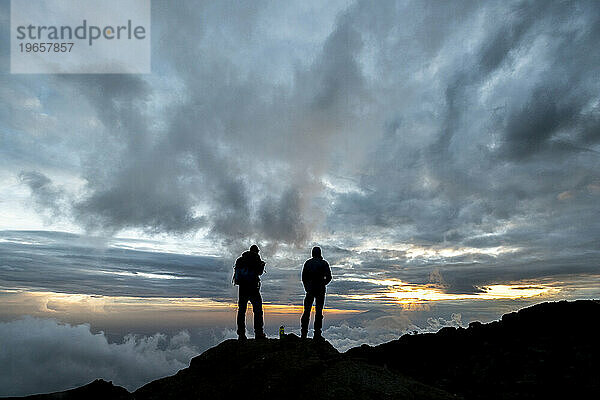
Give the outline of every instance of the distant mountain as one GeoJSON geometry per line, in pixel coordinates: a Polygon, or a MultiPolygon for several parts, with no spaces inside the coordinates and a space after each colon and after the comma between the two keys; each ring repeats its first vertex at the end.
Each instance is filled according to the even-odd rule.
{"type": "Polygon", "coordinates": [[[128,400],[132,399],[132,395],[125,388],[113,385],[111,382],[107,382],[101,379],[97,379],[89,384],[73,389],[61,392],[35,395],[24,397],[12,397],[6,399],[50,400],[103,400],[107,399],[114,400],[128,400]]]}
{"type": "Polygon", "coordinates": [[[244,398],[283,399],[485,399],[600,398],[600,375],[598,330],[600,323],[600,301],[586,301],[544,303],[504,315],[501,320],[487,324],[471,323],[468,328],[444,328],[434,334],[403,335],[400,339],[374,347],[364,345],[341,354],[326,341],[302,340],[292,334],[281,339],[251,340],[243,342],[228,340],[192,359],[189,367],[181,370],[175,375],[154,381],[131,393],[122,388],[100,380],[79,388],[52,394],[30,396],[25,398],[38,400],[55,399],[136,399],[227,399],[244,398]]]}

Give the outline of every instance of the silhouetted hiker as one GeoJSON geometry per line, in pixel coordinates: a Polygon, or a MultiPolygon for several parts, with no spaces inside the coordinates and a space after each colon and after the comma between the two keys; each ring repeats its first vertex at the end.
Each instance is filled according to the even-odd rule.
{"type": "Polygon", "coordinates": [[[311,310],[313,302],[315,302],[314,339],[322,339],[321,330],[322,330],[323,310],[325,298],[326,286],[332,279],[330,267],[327,261],[323,259],[320,247],[313,247],[312,252],[312,258],[307,260],[304,264],[302,272],[302,280],[306,293],[304,301],[304,311],[301,320],[301,337],[306,338],[307,336],[311,310]]]}
{"type": "Polygon", "coordinates": [[[238,298],[237,329],[238,338],[242,340],[246,339],[245,330],[245,319],[248,300],[252,305],[254,317],[254,330],[256,339],[266,339],[263,329],[263,319],[262,298],[260,292],[260,276],[264,271],[265,262],[260,258],[258,245],[252,245],[249,251],[245,251],[235,262],[233,280],[235,285],[239,285],[238,298]]]}

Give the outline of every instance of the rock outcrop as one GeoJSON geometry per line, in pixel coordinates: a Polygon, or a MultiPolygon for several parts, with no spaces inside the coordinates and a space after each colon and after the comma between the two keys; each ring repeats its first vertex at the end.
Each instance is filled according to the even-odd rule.
{"type": "Polygon", "coordinates": [[[436,387],[461,394],[468,399],[487,399],[599,398],[600,394],[600,301],[582,300],[573,302],[564,301],[540,304],[504,315],[501,320],[485,324],[473,321],[467,329],[446,327],[434,334],[404,335],[400,339],[374,347],[363,346],[349,350],[345,355],[351,359],[361,360],[377,365],[385,365],[395,371],[436,387]]]}
{"type": "Polygon", "coordinates": [[[228,340],[193,359],[189,368],[181,370],[174,376],[155,381],[144,386],[133,393],[135,399],[153,400],[205,398],[212,399],[256,398],[261,399],[440,399],[455,398],[443,391],[417,382],[383,367],[358,360],[349,359],[341,354],[326,341],[302,340],[294,335],[287,335],[284,339],[250,340],[243,342],[228,340]]]}

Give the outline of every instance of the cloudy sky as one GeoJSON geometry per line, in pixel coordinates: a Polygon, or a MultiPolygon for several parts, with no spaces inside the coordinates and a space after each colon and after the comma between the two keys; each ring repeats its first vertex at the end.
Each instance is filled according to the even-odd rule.
{"type": "Polygon", "coordinates": [[[259,243],[268,266],[263,285],[268,333],[273,336],[281,323],[296,331],[303,293],[298,273],[313,244],[321,244],[335,276],[328,290],[325,335],[340,349],[394,339],[403,333],[498,318],[502,314],[540,301],[600,297],[600,3],[593,1],[450,1],[301,1],[152,2],[152,73],[143,75],[21,75],[9,73],[10,2],[0,1],[0,284],[0,396],[66,389],[101,376],[132,389],[186,366],[191,356],[233,335],[236,289],[230,285],[232,261],[251,243],[259,243]]]}

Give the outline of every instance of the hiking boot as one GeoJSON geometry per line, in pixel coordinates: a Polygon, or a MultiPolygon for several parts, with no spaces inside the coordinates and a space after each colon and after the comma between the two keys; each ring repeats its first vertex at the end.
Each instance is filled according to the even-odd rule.
{"type": "Polygon", "coordinates": [[[325,340],[321,334],[322,333],[318,333],[316,331],[313,337],[313,340],[322,341],[324,341],[325,340]]]}
{"type": "Polygon", "coordinates": [[[264,332],[260,333],[255,333],[255,340],[266,340],[267,338],[267,337],[264,332]]]}
{"type": "Polygon", "coordinates": [[[303,331],[301,333],[301,339],[307,339],[307,332],[303,331]]]}
{"type": "Polygon", "coordinates": [[[238,335],[238,339],[239,341],[243,341],[247,340],[247,338],[245,334],[240,334],[242,335],[238,335]]]}

